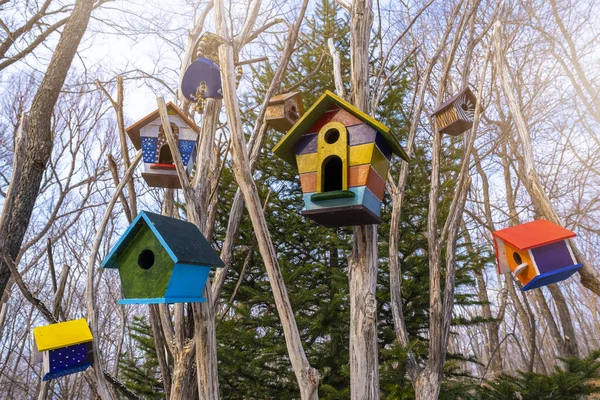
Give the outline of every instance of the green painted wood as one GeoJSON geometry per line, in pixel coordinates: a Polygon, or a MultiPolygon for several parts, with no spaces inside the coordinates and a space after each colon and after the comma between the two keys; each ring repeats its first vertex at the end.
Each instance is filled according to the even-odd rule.
{"type": "Polygon", "coordinates": [[[311,194],[311,201],[315,202],[336,199],[351,198],[355,197],[355,193],[351,191],[347,190],[336,190],[338,191],[333,191],[311,194]]]}
{"type": "Polygon", "coordinates": [[[378,131],[389,145],[393,153],[407,161],[411,160],[387,127],[331,92],[327,90],[295,124],[273,149],[273,152],[285,161],[296,167],[296,160],[294,150],[294,146],[300,139],[302,135],[308,131],[331,106],[335,104],[346,110],[378,131]]]}
{"type": "Polygon", "coordinates": [[[124,298],[158,298],[164,296],[175,264],[154,234],[147,226],[143,226],[139,230],[129,242],[125,249],[118,255],[117,261],[124,298]],[[145,270],[138,265],[138,257],[143,250],[151,250],[154,254],[154,263],[151,268],[145,270]]]}

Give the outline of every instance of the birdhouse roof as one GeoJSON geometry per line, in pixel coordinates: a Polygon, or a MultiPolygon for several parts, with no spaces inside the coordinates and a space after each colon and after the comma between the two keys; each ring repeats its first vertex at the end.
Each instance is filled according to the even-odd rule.
{"type": "Polygon", "coordinates": [[[525,250],[549,244],[570,238],[575,237],[575,233],[571,231],[546,220],[541,219],[511,227],[493,232],[493,236],[500,238],[511,245],[521,250],[525,250]]]}
{"type": "MultiPolygon", "coordinates": [[[[160,117],[159,111],[157,109],[130,126],[126,128],[126,132],[137,150],[141,149],[140,129],[144,127],[160,117]]],[[[194,131],[199,134],[201,129],[173,103],[169,101],[166,105],[168,113],[172,115],[177,115],[194,131]]]]}
{"type": "Polygon", "coordinates": [[[116,259],[120,252],[126,248],[129,243],[143,226],[150,228],[153,233],[167,252],[175,264],[187,264],[191,265],[223,267],[224,264],[210,244],[195,225],[191,223],[149,212],[141,211],[138,215],[102,262],[102,268],[117,268],[116,259]]]}
{"type": "Polygon", "coordinates": [[[300,92],[296,91],[293,92],[285,93],[274,96],[270,99],[269,104],[269,105],[273,105],[285,102],[285,101],[298,95],[299,95],[300,92]]]}
{"type": "Polygon", "coordinates": [[[38,327],[33,329],[34,340],[37,347],[37,351],[42,352],[79,344],[89,342],[93,340],[92,334],[85,318],[38,327]]]}
{"type": "Polygon", "coordinates": [[[468,86],[464,88],[459,92],[459,93],[451,97],[442,103],[431,115],[432,117],[438,114],[445,109],[451,105],[461,96],[465,93],[466,93],[468,99],[474,104],[476,104],[477,100],[476,98],[468,86]]]}
{"type": "Polygon", "coordinates": [[[294,146],[302,136],[332,105],[336,105],[347,111],[373,128],[381,134],[390,147],[393,153],[399,156],[404,160],[409,161],[409,157],[394,136],[391,134],[390,129],[333,93],[327,90],[295,124],[279,142],[273,149],[274,153],[285,161],[296,167],[296,162],[294,150],[294,146]]]}

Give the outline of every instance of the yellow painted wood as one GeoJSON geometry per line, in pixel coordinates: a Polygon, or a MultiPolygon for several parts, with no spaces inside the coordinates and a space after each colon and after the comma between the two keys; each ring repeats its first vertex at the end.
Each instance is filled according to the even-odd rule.
{"type": "Polygon", "coordinates": [[[69,346],[88,342],[93,340],[91,332],[86,320],[82,319],[75,320],[34,328],[33,332],[38,351],[41,352],[69,346]]]}
{"type": "Polygon", "coordinates": [[[379,149],[375,146],[372,157],[371,162],[373,169],[386,181],[390,163],[388,159],[383,155],[379,149]]]}
{"type": "Polygon", "coordinates": [[[318,168],[318,157],[316,152],[312,153],[300,155],[296,155],[296,162],[298,167],[298,171],[300,174],[312,172],[316,172],[318,168]]]}
{"type": "MultiPolygon", "coordinates": [[[[348,148],[348,167],[366,164],[372,164],[373,167],[382,178],[386,181],[389,168],[389,162],[374,143],[361,144],[363,145],[352,146],[348,148]]],[[[317,172],[319,166],[318,153],[311,153],[296,156],[296,160],[298,167],[298,172],[301,174],[313,172],[317,172]]]]}
{"type": "Polygon", "coordinates": [[[321,193],[323,191],[324,173],[324,167],[327,160],[333,156],[336,156],[340,158],[342,162],[342,190],[348,190],[348,179],[347,175],[348,167],[348,136],[346,127],[341,122],[330,122],[322,127],[318,134],[317,161],[318,162],[317,185],[317,193],[321,193]],[[337,131],[339,138],[333,143],[327,143],[326,138],[327,134],[337,131]]]}

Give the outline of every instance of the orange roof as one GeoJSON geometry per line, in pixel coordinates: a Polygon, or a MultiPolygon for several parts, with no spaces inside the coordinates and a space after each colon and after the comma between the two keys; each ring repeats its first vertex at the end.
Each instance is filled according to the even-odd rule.
{"type": "MultiPolygon", "coordinates": [[[[125,129],[132,142],[135,148],[139,150],[141,148],[140,133],[140,129],[153,121],[160,116],[157,109],[132,125],[125,129]]],[[[185,123],[198,134],[200,133],[200,128],[189,118],[184,114],[182,110],[177,107],[174,103],[170,102],[166,104],[167,111],[171,114],[174,113],[182,118],[185,123]]]]}
{"type": "Polygon", "coordinates": [[[531,248],[545,245],[570,238],[575,237],[575,233],[546,220],[541,219],[511,227],[493,232],[493,236],[497,237],[522,250],[526,250],[531,248]]]}

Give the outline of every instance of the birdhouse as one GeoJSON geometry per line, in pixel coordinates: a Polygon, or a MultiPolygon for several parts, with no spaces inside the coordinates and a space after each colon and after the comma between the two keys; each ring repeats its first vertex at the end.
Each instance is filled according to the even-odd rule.
{"type": "Polygon", "coordinates": [[[271,98],[267,108],[265,118],[267,123],[276,130],[283,133],[287,132],[297,121],[304,113],[301,95],[300,92],[292,92],[278,95],[271,98]]]}
{"type": "Polygon", "coordinates": [[[183,95],[190,101],[195,103],[208,98],[222,99],[222,89],[220,71],[218,64],[214,61],[204,57],[200,57],[191,63],[187,68],[184,74],[180,85],[183,95]]]}
{"type": "Polygon", "coordinates": [[[522,292],[561,281],[566,279],[576,272],[584,264],[578,264],[567,239],[575,237],[575,233],[545,220],[538,220],[493,232],[494,241],[499,273],[513,273],[523,285],[522,292]]]}
{"type": "Polygon", "coordinates": [[[477,99],[468,87],[466,87],[456,95],[446,100],[432,115],[436,120],[439,132],[455,136],[459,135],[472,127],[477,99]]]}
{"type": "Polygon", "coordinates": [[[392,156],[395,154],[408,161],[408,157],[388,128],[331,92],[326,91],[296,123],[273,149],[274,153],[291,165],[298,168],[305,206],[301,214],[326,227],[335,227],[370,224],[377,224],[381,222],[380,211],[384,194],[385,184],[392,156]]]}
{"type": "Polygon", "coordinates": [[[93,364],[92,334],[86,320],[82,319],[75,320],[33,328],[33,364],[42,363],[42,380],[45,381],[78,372],[83,371],[93,364]]]}
{"type": "MultiPolygon", "coordinates": [[[[169,145],[163,128],[158,110],[156,110],[126,129],[128,135],[136,149],[142,149],[144,169],[142,176],[149,186],[167,188],[181,188],[169,145]]],[[[191,173],[193,167],[197,140],[201,129],[177,107],[170,101],[166,106],[168,113],[171,129],[177,141],[178,149],[187,172],[191,173]]]]}
{"type": "Polygon", "coordinates": [[[119,300],[119,304],[143,304],[201,302],[207,301],[202,295],[211,266],[224,267],[223,263],[199,230],[194,224],[176,219],[148,212],[142,211],[131,224],[103,261],[102,268],[118,268],[121,283],[123,299],[119,300]]]}

